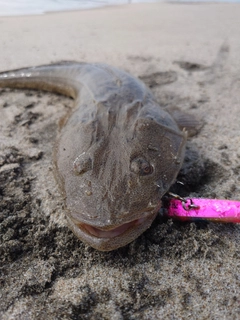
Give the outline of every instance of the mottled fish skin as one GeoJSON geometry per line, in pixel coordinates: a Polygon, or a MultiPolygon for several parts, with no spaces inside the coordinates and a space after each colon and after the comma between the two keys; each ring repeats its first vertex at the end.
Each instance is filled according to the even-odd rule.
{"type": "Polygon", "coordinates": [[[55,169],[55,176],[65,199],[67,216],[70,228],[82,241],[99,250],[108,251],[124,246],[136,238],[149,227],[154,219],[161,204],[161,199],[174,182],[183,162],[186,140],[186,133],[180,130],[174,119],[159,106],[151,92],[140,80],[121,70],[104,64],[66,63],[49,65],[4,72],[0,73],[0,87],[27,88],[57,92],[75,98],[76,105],[66,122],[55,145],[53,158],[55,169]]]}

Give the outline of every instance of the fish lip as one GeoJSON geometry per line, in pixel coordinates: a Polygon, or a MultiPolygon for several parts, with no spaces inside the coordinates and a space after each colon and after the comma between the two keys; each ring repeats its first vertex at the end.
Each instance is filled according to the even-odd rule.
{"type": "Polygon", "coordinates": [[[90,236],[95,237],[99,239],[103,238],[104,239],[109,239],[120,236],[129,230],[142,224],[152,217],[152,215],[157,213],[158,212],[161,205],[161,202],[159,205],[155,206],[150,210],[147,208],[142,212],[136,215],[133,215],[136,217],[132,220],[126,220],[121,222],[120,224],[116,225],[111,224],[102,226],[91,224],[88,223],[84,221],[80,221],[74,218],[70,217],[69,217],[74,225],[78,228],[83,232],[87,233],[90,236]]]}
{"type": "Polygon", "coordinates": [[[121,236],[122,235],[130,229],[131,229],[142,224],[151,216],[153,212],[150,212],[152,213],[148,215],[119,225],[114,227],[108,228],[110,227],[101,228],[103,227],[97,227],[84,223],[79,223],[77,224],[78,228],[79,228],[86,232],[91,236],[95,237],[99,239],[103,238],[104,239],[109,239],[121,236]]]}
{"type": "MultiPolygon", "coordinates": [[[[68,224],[70,228],[77,237],[82,241],[88,245],[100,251],[110,251],[115,250],[128,244],[134,240],[150,227],[153,221],[157,215],[157,211],[153,210],[151,213],[146,216],[145,215],[143,220],[140,220],[141,218],[129,221],[133,223],[131,224],[124,230],[118,234],[111,237],[99,237],[95,236],[90,233],[83,227],[79,226],[77,222],[70,217],[72,216],[67,215],[68,224]]],[[[120,226],[125,225],[125,223],[120,225],[120,226]]]]}
{"type": "Polygon", "coordinates": [[[73,233],[82,241],[88,245],[100,251],[110,251],[115,250],[128,244],[134,240],[150,227],[153,221],[156,217],[159,210],[161,206],[161,201],[159,201],[155,207],[150,210],[147,208],[143,211],[133,214],[133,220],[126,219],[117,225],[113,224],[105,225],[96,223],[95,225],[91,224],[87,221],[83,220],[80,221],[72,216],[71,211],[66,216],[69,226],[73,233]],[[97,234],[94,234],[97,229],[97,234]]]}
{"type": "Polygon", "coordinates": [[[118,219],[118,224],[113,220],[109,219],[108,221],[104,223],[100,221],[98,216],[97,215],[95,219],[92,218],[90,219],[84,215],[75,213],[75,215],[72,210],[68,210],[67,218],[72,221],[73,224],[77,226],[80,225],[85,225],[105,231],[114,229],[123,225],[134,221],[145,217],[147,218],[151,216],[152,214],[157,212],[160,210],[162,202],[161,201],[156,204],[146,208],[145,209],[135,213],[129,213],[129,212],[119,215],[123,217],[118,219]],[[132,216],[132,219],[128,218],[132,216]]]}

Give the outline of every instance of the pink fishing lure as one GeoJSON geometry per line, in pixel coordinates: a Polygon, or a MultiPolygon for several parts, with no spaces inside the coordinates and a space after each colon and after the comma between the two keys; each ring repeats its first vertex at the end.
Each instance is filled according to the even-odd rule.
{"type": "Polygon", "coordinates": [[[169,203],[167,216],[176,219],[184,221],[203,219],[219,222],[234,223],[240,223],[240,201],[225,200],[213,199],[207,199],[195,198],[187,199],[184,201],[177,199],[172,198],[169,203]]]}

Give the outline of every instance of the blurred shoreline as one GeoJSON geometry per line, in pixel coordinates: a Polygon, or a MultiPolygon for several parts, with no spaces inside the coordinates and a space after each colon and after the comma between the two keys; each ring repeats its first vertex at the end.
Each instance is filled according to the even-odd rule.
{"type": "Polygon", "coordinates": [[[100,8],[112,6],[124,5],[129,4],[162,2],[165,0],[110,0],[106,1],[102,0],[89,1],[81,0],[68,0],[70,1],[62,0],[39,0],[35,1],[27,0],[14,0],[10,2],[5,0],[0,0],[0,16],[17,16],[36,15],[40,15],[48,13],[61,12],[65,12],[83,10],[87,10],[100,8]]]}
{"type": "Polygon", "coordinates": [[[69,0],[71,1],[61,0],[58,1],[54,0],[39,0],[33,2],[29,0],[14,0],[10,2],[5,0],[0,0],[0,17],[22,16],[35,15],[41,15],[49,13],[66,12],[76,11],[83,10],[89,10],[107,7],[123,5],[132,5],[142,3],[160,3],[183,4],[191,4],[206,3],[210,4],[225,3],[240,3],[240,0],[220,0],[216,1],[212,0],[191,0],[187,1],[183,0],[122,0],[111,0],[107,1],[101,0],[92,1],[76,0],[69,0]]]}

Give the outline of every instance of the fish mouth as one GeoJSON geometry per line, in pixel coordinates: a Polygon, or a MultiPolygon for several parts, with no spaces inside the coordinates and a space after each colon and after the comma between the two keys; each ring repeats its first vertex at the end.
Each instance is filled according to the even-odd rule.
{"type": "Polygon", "coordinates": [[[83,223],[78,223],[77,225],[80,229],[84,229],[86,232],[95,237],[100,238],[112,238],[117,237],[121,235],[131,228],[133,228],[140,225],[146,221],[148,218],[149,220],[149,214],[148,216],[131,221],[120,225],[116,227],[105,229],[107,228],[101,228],[95,227],[91,225],[83,223]]]}
{"type": "Polygon", "coordinates": [[[78,220],[71,215],[67,215],[68,224],[70,228],[77,237],[84,242],[94,248],[101,251],[111,251],[124,246],[136,239],[140,235],[151,226],[152,223],[156,216],[161,205],[161,201],[155,208],[156,209],[150,208],[145,209],[146,211],[135,215],[134,219],[129,221],[124,221],[120,224],[117,225],[113,224],[105,226],[99,226],[88,224],[87,222],[78,220]]]}

